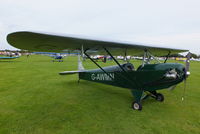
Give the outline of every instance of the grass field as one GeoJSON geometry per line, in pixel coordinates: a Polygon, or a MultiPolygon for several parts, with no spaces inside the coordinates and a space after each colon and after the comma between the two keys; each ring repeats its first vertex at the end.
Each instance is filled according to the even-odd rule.
{"type": "MultiPolygon", "coordinates": [[[[24,57],[11,61],[0,61],[0,134],[170,134],[200,134],[200,74],[200,62],[191,62],[191,75],[188,80],[185,102],[180,100],[183,94],[183,84],[178,85],[174,91],[163,90],[159,91],[165,95],[165,102],[161,103],[156,101],[151,98],[143,102],[143,111],[141,112],[132,110],[131,105],[133,98],[129,90],[101,84],[81,80],[79,84],[77,82],[77,75],[65,76],[59,76],[58,72],[69,70],[77,70],[77,57],[67,57],[63,63],[51,62],[51,58],[47,56],[36,56],[24,57]]],[[[84,62],[85,68],[95,68],[95,65],[88,61],[84,62]]],[[[104,66],[114,64],[111,62],[109,63],[99,63],[104,66]]],[[[138,67],[140,61],[131,61],[138,67]]]]}

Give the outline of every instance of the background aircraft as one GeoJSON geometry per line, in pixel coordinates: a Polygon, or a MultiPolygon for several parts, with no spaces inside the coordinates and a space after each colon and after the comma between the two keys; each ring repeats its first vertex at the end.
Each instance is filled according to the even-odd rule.
{"type": "Polygon", "coordinates": [[[59,54],[61,53],[55,53],[57,54],[50,55],[48,55],[54,59],[55,60],[51,60],[54,62],[56,61],[59,62],[63,62],[63,58],[66,56],[59,54]]]}
{"type": "Polygon", "coordinates": [[[0,52],[0,60],[9,60],[19,58],[21,54],[20,53],[16,53],[4,51],[2,52],[0,52]]]}
{"type": "Polygon", "coordinates": [[[138,110],[142,110],[142,106],[141,101],[149,97],[152,97],[161,102],[164,101],[164,96],[156,91],[168,88],[173,87],[179,83],[186,80],[190,73],[189,70],[189,64],[190,54],[187,55],[187,63],[185,67],[183,64],[175,63],[166,63],[170,54],[175,54],[183,52],[187,52],[188,50],[175,49],[141,45],[137,44],[119,42],[109,41],[96,40],[92,39],[86,39],[78,37],[64,36],[52,35],[39,33],[29,32],[16,32],[8,35],[7,38],[8,43],[15,47],[28,50],[35,51],[41,51],[58,52],[65,49],[74,50],[79,50],[81,54],[83,54],[88,57],[91,61],[99,67],[99,69],[85,70],[82,65],[79,58],[79,71],[67,71],[59,73],[62,75],[66,74],[67,75],[78,73],[80,79],[121,87],[125,88],[130,89],[135,99],[132,104],[132,108],[138,110]],[[95,51],[102,55],[109,55],[114,60],[117,65],[116,66],[102,67],[94,60],[89,55],[90,51],[95,51]],[[143,56],[142,64],[136,69],[133,64],[129,63],[121,64],[115,59],[114,55],[119,55],[124,52],[124,55],[130,54],[134,56],[143,56]],[[155,56],[166,56],[166,58],[162,64],[155,56]],[[151,64],[152,59],[158,62],[155,64],[151,64]]]}
{"type": "Polygon", "coordinates": [[[32,52],[35,54],[39,54],[48,56],[53,58],[55,60],[51,60],[54,62],[56,61],[59,62],[63,62],[64,57],[66,57],[68,53],[61,53],[47,52],[32,52]]]}
{"type": "Polygon", "coordinates": [[[0,60],[7,60],[19,58],[19,56],[14,56],[16,57],[0,57],[0,60]]]}

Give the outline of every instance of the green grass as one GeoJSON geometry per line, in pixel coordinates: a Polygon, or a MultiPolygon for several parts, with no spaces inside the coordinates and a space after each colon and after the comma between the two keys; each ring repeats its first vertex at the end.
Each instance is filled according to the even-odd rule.
{"type": "MultiPolygon", "coordinates": [[[[77,57],[67,57],[63,63],[51,62],[51,58],[46,56],[31,56],[28,58],[24,56],[18,59],[11,61],[0,61],[0,134],[170,134],[196,134],[200,134],[200,89],[199,85],[200,79],[200,62],[191,62],[191,75],[188,80],[185,102],[180,100],[183,94],[183,83],[177,86],[175,91],[161,90],[161,91],[165,96],[165,102],[161,103],[151,99],[145,100],[143,103],[143,111],[141,112],[132,110],[131,105],[133,98],[129,90],[92,82],[81,80],[79,84],[77,82],[77,75],[65,76],[59,76],[58,72],[69,70],[77,70],[77,57]]],[[[95,68],[95,65],[88,61],[87,60],[84,64],[86,68],[95,68]]],[[[98,62],[104,66],[113,64],[113,62],[105,63],[98,62]]],[[[137,67],[140,61],[132,61],[137,67]]]]}

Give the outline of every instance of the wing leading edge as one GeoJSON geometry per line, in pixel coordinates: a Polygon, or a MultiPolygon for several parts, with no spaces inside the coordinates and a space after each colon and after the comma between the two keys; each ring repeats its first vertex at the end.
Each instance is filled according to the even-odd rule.
{"type": "Polygon", "coordinates": [[[115,42],[111,41],[97,40],[83,38],[70,36],[62,36],[49,34],[30,32],[23,31],[21,32],[17,32],[8,34],[7,39],[8,43],[13,46],[17,48],[27,50],[34,51],[55,52],[59,52],[65,50],[81,50],[83,46],[84,50],[89,50],[93,52],[97,52],[99,54],[104,54],[103,48],[106,47],[112,54],[117,55],[124,54],[125,50],[127,54],[132,55],[139,56],[143,54],[145,49],[152,53],[156,56],[162,56],[166,55],[170,52],[172,53],[170,54],[175,54],[188,51],[188,50],[177,49],[158,47],[152,46],[148,46],[136,44],[128,43],[115,42]]]}

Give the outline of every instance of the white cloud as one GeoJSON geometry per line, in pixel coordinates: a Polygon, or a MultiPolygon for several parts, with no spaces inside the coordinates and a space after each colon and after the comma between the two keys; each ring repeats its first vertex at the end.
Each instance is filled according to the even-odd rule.
{"type": "Polygon", "coordinates": [[[198,39],[200,28],[200,20],[199,16],[200,10],[200,0],[169,0],[165,1],[157,0],[142,0],[138,1],[134,0],[126,0],[122,1],[112,0],[58,0],[52,0],[0,0],[0,28],[4,30],[0,30],[0,49],[5,48],[10,48],[6,41],[6,34],[10,32],[26,30],[42,31],[59,33],[74,34],[98,37],[100,38],[104,38],[120,40],[126,40],[136,42],[155,44],[162,46],[166,46],[173,47],[175,43],[177,47],[182,48],[189,49],[197,53],[200,53],[200,40],[198,39]]]}
{"type": "MultiPolygon", "coordinates": [[[[154,44],[158,46],[161,45],[167,47],[179,48],[191,50],[191,52],[198,53],[200,53],[200,37],[200,33],[189,33],[187,34],[177,34],[169,35],[153,36],[144,36],[136,37],[135,40],[139,41],[137,42],[142,42],[142,41],[147,44],[154,44]]],[[[127,40],[131,40],[129,39],[127,38],[127,40]]]]}

